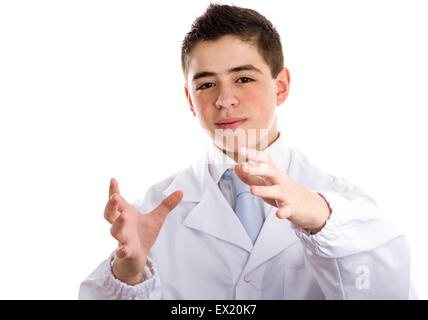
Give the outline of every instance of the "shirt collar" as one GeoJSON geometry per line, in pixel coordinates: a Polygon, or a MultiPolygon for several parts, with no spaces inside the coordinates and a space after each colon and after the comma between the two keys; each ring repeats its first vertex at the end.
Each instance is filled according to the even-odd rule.
{"type": "MultiPolygon", "coordinates": [[[[236,161],[223,153],[221,149],[216,146],[213,141],[208,150],[208,170],[215,183],[218,183],[222,176],[225,171],[229,168],[234,167],[237,163],[236,161]]],[[[283,138],[281,132],[279,132],[279,137],[268,147],[263,151],[269,154],[271,158],[279,169],[283,172],[287,173],[290,162],[290,152],[288,147],[285,143],[283,138]]]]}

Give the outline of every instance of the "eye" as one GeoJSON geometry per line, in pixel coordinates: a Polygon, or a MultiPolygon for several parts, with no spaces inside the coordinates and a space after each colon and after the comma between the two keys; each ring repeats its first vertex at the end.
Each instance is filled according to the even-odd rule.
{"type": "Polygon", "coordinates": [[[242,77],[238,79],[237,82],[242,83],[246,83],[254,81],[253,79],[246,77],[242,77]]]}
{"type": "Polygon", "coordinates": [[[196,88],[198,89],[196,90],[202,90],[207,89],[215,85],[212,83],[205,83],[200,86],[196,88]]]}

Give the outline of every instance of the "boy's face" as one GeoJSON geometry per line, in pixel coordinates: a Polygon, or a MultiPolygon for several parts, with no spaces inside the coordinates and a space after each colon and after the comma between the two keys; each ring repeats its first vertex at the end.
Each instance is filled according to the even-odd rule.
{"type": "Polygon", "coordinates": [[[278,136],[276,120],[276,107],[283,103],[287,97],[289,88],[289,73],[287,69],[283,68],[276,79],[272,79],[270,68],[259,53],[255,45],[250,42],[244,42],[235,36],[227,35],[217,40],[199,42],[193,49],[188,58],[188,71],[185,89],[192,113],[197,117],[202,128],[206,130],[214,141],[221,149],[230,151],[237,152],[237,134],[245,134],[247,143],[245,147],[260,149],[262,138],[265,147],[273,142],[278,136]],[[224,145],[214,137],[222,130],[231,129],[225,132],[232,132],[235,136],[234,144],[224,145]],[[255,129],[257,133],[257,140],[248,137],[248,129],[255,129]]]}

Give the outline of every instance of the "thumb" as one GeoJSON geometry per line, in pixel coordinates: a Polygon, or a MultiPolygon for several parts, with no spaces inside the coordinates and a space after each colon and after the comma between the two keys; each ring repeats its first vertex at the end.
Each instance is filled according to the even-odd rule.
{"type": "Polygon", "coordinates": [[[182,199],[183,195],[183,191],[177,190],[162,201],[151,213],[159,217],[159,219],[160,217],[162,224],[168,213],[174,209],[182,199]]]}
{"type": "Polygon", "coordinates": [[[242,181],[248,185],[255,185],[262,186],[266,185],[265,180],[263,177],[255,175],[251,175],[249,172],[245,172],[241,169],[241,165],[239,164],[237,164],[234,168],[236,174],[241,180],[242,181]]]}
{"type": "Polygon", "coordinates": [[[109,200],[113,194],[116,193],[120,194],[119,191],[118,182],[115,178],[111,178],[110,182],[109,191],[109,200]]]}

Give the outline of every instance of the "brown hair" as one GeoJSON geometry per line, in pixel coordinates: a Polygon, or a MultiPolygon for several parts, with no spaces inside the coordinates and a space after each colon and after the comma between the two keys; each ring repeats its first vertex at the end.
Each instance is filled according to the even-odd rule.
{"type": "Polygon", "coordinates": [[[261,55],[269,67],[273,78],[276,78],[279,72],[284,65],[284,58],[279,34],[269,20],[255,10],[234,6],[215,4],[211,3],[203,15],[197,18],[192,25],[190,30],[183,41],[181,51],[181,60],[183,73],[187,78],[188,66],[188,56],[199,41],[203,41],[216,40],[225,35],[234,35],[244,41],[249,41],[255,44],[261,55]]]}

